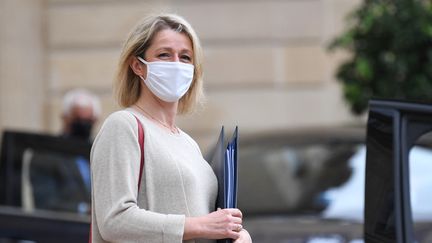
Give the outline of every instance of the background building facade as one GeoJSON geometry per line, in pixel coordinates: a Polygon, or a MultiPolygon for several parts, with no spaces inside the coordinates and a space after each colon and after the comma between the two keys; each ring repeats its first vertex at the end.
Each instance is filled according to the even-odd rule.
{"type": "Polygon", "coordinates": [[[178,13],[191,22],[201,38],[205,54],[204,79],[207,98],[205,109],[179,119],[179,126],[192,135],[205,148],[214,140],[221,125],[225,125],[229,128],[239,124],[242,133],[250,133],[311,127],[343,125],[354,123],[359,119],[351,115],[343,99],[340,86],[334,78],[335,70],[345,53],[328,53],[326,48],[334,36],[341,32],[346,24],[346,16],[361,0],[225,0],[219,1],[199,0],[46,0],[0,0],[0,129],[20,129],[55,133],[61,130],[60,114],[62,97],[67,90],[78,87],[87,88],[100,96],[103,104],[103,118],[118,108],[112,94],[113,77],[122,43],[135,23],[148,13],[169,12],[178,13]]]}

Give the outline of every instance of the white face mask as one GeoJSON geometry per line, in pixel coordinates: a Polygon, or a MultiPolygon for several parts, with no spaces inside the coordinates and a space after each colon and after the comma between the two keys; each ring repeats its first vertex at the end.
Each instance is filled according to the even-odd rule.
{"type": "Polygon", "coordinates": [[[192,82],[194,71],[194,66],[190,64],[178,62],[169,62],[165,61],[149,62],[146,61],[140,57],[137,57],[141,62],[147,65],[147,77],[144,79],[141,75],[140,77],[144,82],[151,92],[159,98],[167,102],[176,102],[186,93],[190,86],[192,82]]]}

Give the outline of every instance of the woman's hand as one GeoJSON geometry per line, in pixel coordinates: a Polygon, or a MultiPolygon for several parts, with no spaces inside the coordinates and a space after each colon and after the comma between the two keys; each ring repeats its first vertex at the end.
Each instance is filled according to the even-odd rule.
{"type": "Polygon", "coordinates": [[[238,238],[233,242],[236,243],[252,243],[252,240],[248,232],[244,229],[243,229],[238,233],[240,233],[239,236],[240,234],[239,238],[238,238]]]}
{"type": "MultiPolygon", "coordinates": [[[[236,209],[219,209],[205,216],[201,217],[186,218],[184,235],[182,239],[187,240],[196,238],[215,239],[225,239],[223,238],[239,239],[243,233],[242,233],[242,214],[240,210],[236,209]]],[[[248,242],[246,241],[239,241],[242,242],[248,242]]]]}

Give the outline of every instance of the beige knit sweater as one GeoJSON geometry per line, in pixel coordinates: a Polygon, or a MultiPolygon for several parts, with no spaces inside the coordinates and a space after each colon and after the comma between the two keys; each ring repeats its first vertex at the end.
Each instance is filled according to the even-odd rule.
{"type": "MultiPolygon", "coordinates": [[[[161,127],[132,108],[112,113],[105,121],[94,142],[91,153],[92,189],[92,242],[147,242],[156,243],[161,242],[170,243],[182,242],[184,230],[185,217],[205,215],[214,210],[217,193],[217,180],[210,166],[204,159],[195,141],[182,131],[178,134],[173,134],[161,127]],[[138,178],[140,167],[140,150],[138,140],[138,127],[137,122],[133,114],[139,118],[144,128],[145,138],[144,147],[145,163],[142,178],[138,178]],[[138,180],[142,180],[139,193],[138,191],[138,180]]],[[[191,242],[215,242],[206,240],[196,240],[191,242]]]]}

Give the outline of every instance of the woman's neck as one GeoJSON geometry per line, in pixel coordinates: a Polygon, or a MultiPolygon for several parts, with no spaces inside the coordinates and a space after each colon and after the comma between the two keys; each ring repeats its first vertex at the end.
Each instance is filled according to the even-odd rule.
{"type": "Polygon", "coordinates": [[[141,112],[145,113],[146,116],[150,116],[150,118],[155,119],[164,124],[172,128],[175,128],[175,121],[177,113],[178,102],[166,102],[161,100],[154,95],[148,90],[144,89],[140,96],[139,100],[135,104],[141,112]]]}

